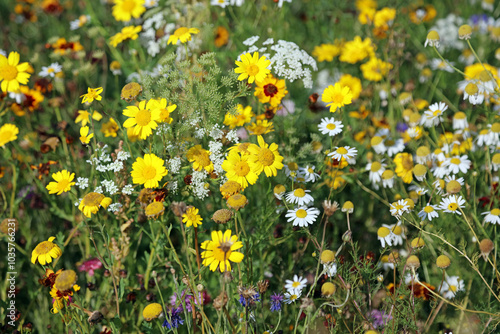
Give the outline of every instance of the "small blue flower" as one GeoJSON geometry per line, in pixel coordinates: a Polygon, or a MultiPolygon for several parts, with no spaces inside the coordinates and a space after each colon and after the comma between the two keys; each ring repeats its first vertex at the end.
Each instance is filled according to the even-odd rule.
{"type": "Polygon", "coordinates": [[[282,303],[284,298],[283,295],[274,293],[270,298],[271,302],[271,306],[270,310],[273,312],[277,311],[281,311],[281,303],[282,303]]]}
{"type": "Polygon", "coordinates": [[[166,319],[163,324],[163,327],[167,327],[168,329],[177,328],[184,323],[183,322],[183,321],[180,315],[180,314],[183,310],[182,306],[181,306],[177,308],[174,308],[167,314],[166,319]]]}

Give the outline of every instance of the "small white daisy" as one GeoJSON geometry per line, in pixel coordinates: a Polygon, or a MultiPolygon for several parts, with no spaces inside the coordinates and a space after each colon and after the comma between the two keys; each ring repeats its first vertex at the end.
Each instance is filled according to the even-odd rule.
{"type": "Polygon", "coordinates": [[[461,215],[459,208],[464,208],[465,206],[464,205],[466,201],[460,196],[455,195],[451,195],[451,196],[442,199],[442,200],[439,207],[444,212],[451,213],[455,213],[459,215],[461,215]]]}
{"type": "Polygon", "coordinates": [[[411,285],[415,283],[415,282],[419,282],[419,276],[416,272],[414,276],[412,273],[408,272],[405,276],[405,285],[411,285]]]}
{"type": "Polygon", "coordinates": [[[390,225],[382,224],[382,226],[387,228],[391,231],[391,235],[393,243],[393,246],[402,245],[403,243],[403,239],[405,239],[406,238],[400,222],[396,224],[390,225]]]}
{"type": "Polygon", "coordinates": [[[438,195],[442,195],[444,193],[445,185],[445,181],[442,179],[436,179],[432,184],[434,187],[438,195]]]}
{"type": "Polygon", "coordinates": [[[305,181],[308,182],[316,182],[320,177],[320,175],[316,173],[315,172],[315,166],[310,166],[308,165],[304,168],[302,168],[300,169],[304,175],[305,181]]]}
{"type": "Polygon", "coordinates": [[[394,155],[403,151],[405,147],[404,144],[404,140],[400,138],[396,140],[393,140],[389,138],[385,140],[384,144],[387,150],[387,154],[391,157],[394,155]]]}
{"type": "Polygon", "coordinates": [[[224,8],[229,5],[229,1],[225,0],[211,0],[211,3],[209,3],[213,6],[219,6],[223,8],[224,8]]]}
{"type": "Polygon", "coordinates": [[[62,66],[56,62],[57,63],[52,63],[51,65],[46,67],[44,66],[42,66],[42,70],[39,74],[39,76],[44,77],[45,77],[49,76],[53,78],[56,74],[61,72],[62,70],[62,66]]]}
{"type": "Polygon", "coordinates": [[[78,29],[90,21],[91,18],[90,15],[82,15],[77,19],[75,20],[70,22],[70,30],[76,30],[78,29]]]}
{"type": "Polygon", "coordinates": [[[284,302],[288,304],[292,304],[291,303],[296,301],[300,298],[301,294],[300,292],[298,293],[294,293],[286,292],[284,295],[284,302]]]}
{"type": "Polygon", "coordinates": [[[305,190],[301,188],[297,188],[286,195],[286,199],[288,202],[302,206],[306,205],[314,201],[313,197],[307,193],[310,193],[310,190],[305,190]]]}
{"type": "Polygon", "coordinates": [[[341,162],[342,158],[346,159],[354,158],[357,154],[357,149],[349,146],[344,146],[346,147],[336,147],[335,151],[332,152],[327,155],[330,156],[334,159],[341,162]]]}
{"type": "Polygon", "coordinates": [[[453,119],[453,125],[452,125],[454,130],[463,130],[468,128],[469,126],[466,115],[464,112],[458,112],[454,114],[453,119]]]}
{"type": "Polygon", "coordinates": [[[390,170],[385,170],[382,174],[382,184],[384,188],[391,188],[394,186],[394,182],[395,176],[394,172],[390,170]]]}
{"type": "Polygon", "coordinates": [[[293,226],[307,227],[309,225],[313,224],[317,218],[320,213],[318,209],[313,207],[309,208],[305,207],[298,207],[300,208],[288,210],[285,216],[288,218],[288,222],[293,222],[293,226]]]}
{"type": "Polygon", "coordinates": [[[488,129],[482,129],[476,137],[476,142],[479,147],[483,147],[485,145],[491,145],[491,139],[490,130],[488,129]]]}
{"type": "Polygon", "coordinates": [[[384,143],[384,141],[382,137],[380,136],[374,136],[371,140],[371,142],[370,143],[374,151],[378,154],[383,154],[385,153],[387,149],[384,143]]]}
{"type": "Polygon", "coordinates": [[[465,173],[467,173],[467,171],[471,166],[471,161],[469,160],[467,155],[464,155],[460,156],[455,156],[451,158],[447,158],[440,167],[446,167],[448,171],[454,174],[456,174],[460,172],[465,173]]]}
{"type": "Polygon", "coordinates": [[[337,266],[336,262],[332,262],[330,263],[325,263],[323,268],[326,273],[328,276],[329,277],[333,277],[336,275],[337,271],[337,266]]]}
{"type": "Polygon", "coordinates": [[[396,217],[400,217],[403,213],[408,212],[410,211],[410,207],[405,200],[401,199],[396,202],[394,202],[390,205],[390,209],[391,215],[395,216],[396,217]]]}
{"type": "Polygon", "coordinates": [[[318,126],[319,130],[322,134],[327,134],[330,136],[334,136],[341,133],[344,126],[340,121],[334,121],[336,120],[332,117],[333,118],[323,118],[318,126]]]}
{"type": "Polygon", "coordinates": [[[439,215],[437,211],[435,211],[439,208],[435,205],[429,205],[431,204],[427,205],[418,213],[418,215],[421,219],[422,220],[429,219],[427,220],[432,221],[432,219],[439,217],[439,215]]]}
{"type": "Polygon", "coordinates": [[[448,109],[448,106],[443,102],[438,102],[440,103],[435,103],[429,106],[429,109],[425,111],[421,119],[421,125],[423,125],[427,127],[432,127],[437,125],[443,120],[442,116],[444,112],[448,109]]]}
{"type": "Polygon", "coordinates": [[[384,172],[387,165],[384,163],[376,161],[375,161],[368,164],[367,165],[365,169],[369,171],[369,179],[374,187],[374,188],[378,189],[378,185],[381,181],[382,179],[382,175],[384,172]]]}
{"type": "Polygon", "coordinates": [[[381,245],[384,249],[386,246],[387,245],[392,246],[393,238],[393,234],[389,228],[383,226],[378,229],[377,234],[378,239],[381,243],[381,245]]]}
{"type": "Polygon", "coordinates": [[[464,289],[464,284],[463,280],[460,279],[459,276],[455,276],[449,277],[446,275],[445,281],[442,283],[441,292],[443,296],[447,299],[453,299],[456,295],[457,292],[465,290],[464,289]]]}
{"type": "Polygon", "coordinates": [[[451,73],[455,72],[454,71],[452,67],[449,65],[453,65],[453,67],[455,63],[450,61],[442,61],[444,60],[438,58],[434,58],[433,60],[432,58],[430,65],[433,70],[440,70],[445,71],[451,73]]]}
{"type": "Polygon", "coordinates": [[[381,265],[383,270],[385,271],[389,270],[393,270],[394,268],[394,263],[389,262],[389,256],[387,255],[383,255],[380,259],[380,260],[379,264],[381,265]]]}
{"type": "Polygon", "coordinates": [[[500,209],[496,208],[495,208],[490,211],[489,211],[482,213],[482,215],[486,215],[484,219],[485,222],[488,223],[496,224],[500,224],[500,209]]]}
{"type": "Polygon", "coordinates": [[[307,283],[307,279],[302,277],[297,276],[299,275],[294,275],[293,280],[286,280],[285,283],[285,288],[289,293],[294,294],[294,293],[300,295],[300,293],[305,286],[306,288],[307,283]]]}

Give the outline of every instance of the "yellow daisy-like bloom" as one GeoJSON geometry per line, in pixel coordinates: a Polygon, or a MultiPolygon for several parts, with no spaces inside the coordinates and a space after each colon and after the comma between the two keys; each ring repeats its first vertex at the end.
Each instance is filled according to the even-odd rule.
{"type": "Polygon", "coordinates": [[[193,169],[196,171],[202,171],[203,169],[209,173],[210,173],[214,170],[214,166],[210,158],[210,152],[202,148],[201,145],[196,145],[188,150],[186,156],[189,162],[193,162],[193,169]]]}
{"type": "Polygon", "coordinates": [[[145,213],[148,218],[156,218],[163,214],[163,213],[165,209],[163,202],[154,201],[147,206],[145,210],[145,213]]]}
{"type": "Polygon", "coordinates": [[[84,126],[80,128],[80,139],[82,143],[86,145],[89,144],[91,138],[93,138],[94,134],[92,133],[89,134],[89,128],[88,126],[84,126]]]}
{"type": "Polygon", "coordinates": [[[196,228],[197,226],[202,224],[202,220],[203,220],[200,215],[198,215],[199,210],[195,207],[191,207],[187,209],[186,213],[182,215],[182,223],[186,223],[186,227],[194,226],[196,228]]]}
{"type": "Polygon", "coordinates": [[[201,248],[207,251],[202,252],[201,256],[203,260],[203,266],[209,266],[211,271],[216,271],[218,267],[221,272],[232,271],[230,262],[239,263],[243,260],[244,256],[245,255],[237,251],[239,249],[243,246],[241,241],[238,241],[238,237],[236,235],[232,236],[231,230],[226,230],[224,234],[220,231],[213,231],[211,235],[213,240],[207,240],[201,244],[201,248]]]}
{"type": "Polygon", "coordinates": [[[81,201],[78,207],[79,209],[86,217],[91,218],[91,214],[96,214],[101,206],[107,208],[111,203],[113,199],[106,197],[102,194],[94,192],[91,192],[84,196],[84,197],[81,201]]]}
{"type": "Polygon", "coordinates": [[[337,45],[327,43],[329,44],[322,44],[318,46],[315,46],[314,51],[313,49],[312,55],[316,58],[318,62],[322,62],[325,61],[329,62],[333,61],[334,57],[338,56],[340,54],[341,48],[337,45]]]}
{"type": "Polygon", "coordinates": [[[47,190],[49,190],[49,194],[54,194],[55,192],[58,196],[64,192],[67,192],[71,190],[71,186],[75,184],[75,182],[72,182],[76,173],[71,173],[66,170],[63,170],[52,174],[52,178],[57,182],[50,182],[46,187],[47,190]]]}
{"type": "Polygon", "coordinates": [[[398,153],[393,160],[396,165],[396,167],[395,171],[398,177],[402,179],[404,183],[411,183],[413,179],[413,167],[414,167],[412,155],[408,153],[398,153]]]}
{"type": "Polygon", "coordinates": [[[54,284],[54,288],[60,291],[64,291],[69,290],[74,286],[77,280],[77,275],[75,271],[71,270],[63,270],[56,278],[54,284]]]}
{"type": "Polygon", "coordinates": [[[276,107],[280,104],[282,99],[288,92],[285,85],[285,80],[275,78],[272,74],[268,74],[264,80],[256,82],[256,85],[254,95],[258,97],[260,103],[269,103],[272,107],[276,107]]]}
{"type": "Polygon", "coordinates": [[[371,57],[374,53],[374,47],[372,42],[370,38],[365,38],[363,41],[360,36],[355,36],[354,40],[344,43],[339,60],[345,62],[352,64],[356,63],[365,59],[366,58],[371,57]]]}
{"type": "Polygon", "coordinates": [[[152,101],[154,105],[153,109],[158,109],[160,110],[160,114],[158,122],[163,123],[171,124],[173,120],[170,116],[170,112],[171,113],[177,108],[177,104],[168,105],[168,101],[164,98],[160,98],[162,99],[153,100],[155,99],[149,100],[152,101]]]}
{"type": "Polygon", "coordinates": [[[86,94],[81,95],[80,98],[82,98],[82,103],[86,103],[89,104],[93,102],[95,100],[99,101],[103,98],[99,95],[102,93],[103,89],[102,87],[94,88],[92,88],[88,87],[88,93],[86,94]]]}
{"type": "Polygon", "coordinates": [[[18,52],[10,52],[8,58],[0,54],[0,80],[2,81],[0,87],[3,92],[18,92],[20,83],[24,85],[28,83],[29,77],[32,75],[27,71],[30,69],[30,65],[26,62],[19,64],[20,56],[18,52]]]}
{"type": "Polygon", "coordinates": [[[344,86],[337,82],[334,86],[330,85],[323,91],[322,97],[322,101],[328,103],[326,107],[330,107],[330,112],[336,112],[338,108],[348,105],[352,103],[353,94],[348,86],[344,86]]]}
{"type": "Polygon", "coordinates": [[[249,184],[253,184],[257,181],[258,177],[256,173],[251,167],[249,163],[250,155],[244,155],[242,156],[233,150],[229,152],[221,167],[226,171],[226,176],[229,180],[237,182],[241,185],[244,190],[249,184]]]}
{"type": "Polygon", "coordinates": [[[142,30],[142,26],[138,25],[140,26],[128,26],[124,27],[121,31],[110,38],[110,44],[114,47],[115,47],[119,44],[125,40],[129,39],[134,40],[138,38],[138,33],[142,30]]]}
{"type": "Polygon", "coordinates": [[[365,79],[376,82],[381,81],[384,76],[393,68],[392,64],[385,62],[373,56],[369,61],[361,65],[360,68],[362,70],[363,76],[365,79]]]}
{"type": "Polygon", "coordinates": [[[235,61],[235,63],[238,67],[235,69],[235,73],[241,73],[238,78],[239,81],[243,81],[243,80],[248,78],[248,83],[258,82],[264,80],[270,71],[267,67],[272,63],[265,56],[259,57],[259,52],[254,52],[252,56],[248,53],[241,55],[241,61],[235,61]]]}
{"type": "Polygon", "coordinates": [[[243,107],[243,105],[239,104],[238,103],[236,110],[236,114],[226,113],[223,124],[226,125],[230,127],[230,129],[233,129],[238,126],[242,126],[247,123],[249,123],[254,115],[252,111],[252,107],[250,106],[243,107]]]}
{"type": "Polygon", "coordinates": [[[159,186],[159,182],[163,177],[167,175],[168,171],[164,166],[164,162],[165,161],[153,154],[145,154],[144,158],[138,157],[134,163],[132,167],[133,169],[131,173],[133,180],[133,184],[144,184],[144,188],[155,188],[159,186]]]}
{"type": "Polygon", "coordinates": [[[123,112],[124,116],[131,117],[122,124],[126,128],[130,128],[134,127],[134,134],[139,136],[143,140],[152,134],[152,130],[157,128],[160,117],[160,110],[157,106],[157,102],[153,100],[149,100],[148,102],[142,100],[139,104],[138,107],[134,106],[130,106],[126,108],[123,112]]]}
{"type": "Polygon", "coordinates": [[[163,312],[163,310],[161,304],[157,303],[152,303],[148,305],[143,309],[143,316],[146,321],[150,321],[159,317],[163,312]]]}
{"type": "Polygon", "coordinates": [[[224,184],[220,186],[220,190],[222,195],[224,199],[226,199],[235,194],[239,193],[242,189],[241,184],[235,181],[227,180],[224,184]]]}
{"type": "Polygon", "coordinates": [[[17,135],[19,132],[19,130],[17,126],[13,124],[8,123],[3,125],[0,129],[0,147],[2,147],[7,143],[13,141],[17,139],[17,135]]]}
{"type": "Polygon", "coordinates": [[[270,145],[266,144],[262,136],[258,136],[258,140],[259,146],[255,145],[250,145],[249,150],[252,154],[250,157],[250,161],[255,172],[259,174],[264,171],[267,177],[276,176],[278,170],[283,168],[283,164],[282,162],[283,158],[278,152],[278,146],[275,142],[270,145]]]}
{"type": "Polygon", "coordinates": [[[167,45],[172,44],[176,45],[180,39],[181,43],[186,43],[186,42],[191,40],[192,36],[190,35],[194,34],[198,34],[200,31],[199,29],[195,28],[179,27],[181,28],[176,29],[172,35],[171,34],[167,42],[167,45]]]}
{"type": "Polygon", "coordinates": [[[256,120],[258,121],[254,122],[250,125],[245,127],[249,132],[250,135],[261,135],[269,133],[274,131],[273,124],[273,123],[267,120],[256,120]]]}
{"type": "Polygon", "coordinates": [[[359,78],[352,76],[349,74],[345,74],[340,77],[340,78],[338,82],[341,86],[346,86],[350,88],[350,92],[352,93],[352,100],[356,100],[360,95],[362,91],[362,86],[361,81],[359,78]]]}
{"type": "MultiPolygon", "coordinates": [[[[102,126],[100,131],[106,136],[104,137],[115,137],[117,136],[117,132],[119,129],[118,125],[116,122],[113,118],[109,118],[111,119],[107,122],[102,124],[102,126]]],[[[128,129],[127,132],[128,135],[128,131],[131,130],[133,131],[133,129],[128,129]]]]}
{"type": "MultiPolygon", "coordinates": [[[[78,115],[75,120],[75,123],[77,123],[81,122],[81,126],[86,126],[90,121],[90,114],[88,111],[84,110],[78,110],[78,115]]],[[[99,121],[101,120],[103,116],[99,112],[95,111],[93,111],[92,115],[92,119],[99,121]]]]}
{"type": "Polygon", "coordinates": [[[54,243],[55,237],[49,237],[48,241],[44,241],[38,244],[32,252],[31,263],[35,264],[37,260],[42,265],[52,262],[52,259],[56,259],[62,255],[62,252],[58,245],[54,243]]]}
{"type": "Polygon", "coordinates": [[[117,21],[130,21],[132,17],[138,18],[146,11],[145,4],[145,0],[114,0],[115,4],[112,9],[112,14],[117,21]]]}

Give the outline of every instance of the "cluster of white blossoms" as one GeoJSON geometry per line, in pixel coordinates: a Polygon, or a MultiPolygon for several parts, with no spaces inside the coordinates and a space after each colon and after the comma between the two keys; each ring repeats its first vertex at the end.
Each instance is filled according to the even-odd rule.
{"type": "Polygon", "coordinates": [[[140,35],[140,39],[142,43],[146,48],[148,54],[154,57],[167,47],[167,42],[171,34],[175,28],[175,23],[166,23],[165,13],[161,12],[155,14],[144,21],[140,35]],[[160,30],[163,34],[161,37],[157,37],[160,30]]]}
{"type": "Polygon", "coordinates": [[[287,280],[285,281],[285,285],[284,287],[287,291],[284,296],[285,298],[285,302],[289,304],[295,301],[301,297],[302,291],[307,285],[307,279],[302,277],[297,276],[299,275],[294,275],[293,280],[287,280]]]}
{"type": "Polygon", "coordinates": [[[105,145],[101,148],[96,149],[96,153],[97,157],[93,157],[89,160],[85,161],[91,165],[95,165],[96,170],[103,173],[109,171],[116,173],[120,171],[125,167],[123,162],[127,160],[130,156],[129,152],[122,151],[118,153],[114,162],[108,152],[108,145],[105,145]]]}

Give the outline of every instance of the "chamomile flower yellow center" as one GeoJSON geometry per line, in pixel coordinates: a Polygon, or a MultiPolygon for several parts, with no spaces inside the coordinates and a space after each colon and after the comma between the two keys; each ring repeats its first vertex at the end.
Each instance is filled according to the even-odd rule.
{"type": "Polygon", "coordinates": [[[370,169],[372,172],[376,172],[380,170],[382,166],[380,162],[373,162],[371,165],[370,169]]]}
{"type": "Polygon", "coordinates": [[[348,153],[347,149],[343,148],[345,147],[340,147],[335,151],[338,153],[344,155],[348,153]]]}
{"type": "Polygon", "coordinates": [[[336,126],[334,123],[330,123],[326,125],[326,128],[329,130],[333,130],[337,127],[336,126]]]}
{"type": "Polygon", "coordinates": [[[305,196],[306,194],[304,190],[300,188],[297,189],[293,191],[295,192],[293,193],[295,197],[300,197],[300,198],[305,196]]]}
{"type": "Polygon", "coordinates": [[[308,215],[307,214],[306,210],[302,209],[298,209],[296,212],[296,216],[299,218],[304,218],[308,215]]]}
{"type": "Polygon", "coordinates": [[[433,207],[429,205],[425,207],[423,208],[425,209],[423,209],[425,213],[430,213],[435,211],[433,207]]]}
{"type": "Polygon", "coordinates": [[[458,165],[462,162],[461,161],[459,158],[452,158],[450,161],[450,163],[458,165]]]}
{"type": "Polygon", "coordinates": [[[57,290],[62,291],[70,290],[76,282],[77,281],[77,277],[76,273],[72,270],[64,270],[56,278],[54,286],[57,290]]]}
{"type": "Polygon", "coordinates": [[[397,235],[401,235],[402,234],[402,230],[401,226],[397,225],[393,227],[392,232],[397,235]]]}
{"type": "Polygon", "coordinates": [[[391,232],[387,227],[380,227],[377,232],[377,235],[382,238],[384,238],[388,236],[391,232]]]}
{"type": "Polygon", "coordinates": [[[492,209],[490,213],[492,215],[499,216],[500,214],[500,209],[496,208],[494,209],[492,209]]]}
{"type": "Polygon", "coordinates": [[[296,281],[297,282],[293,282],[293,285],[292,283],[293,288],[298,288],[296,287],[300,286],[300,282],[296,281]]]}
{"type": "Polygon", "coordinates": [[[448,209],[448,210],[452,211],[456,211],[458,208],[458,204],[456,203],[451,203],[447,205],[448,209]]]}

